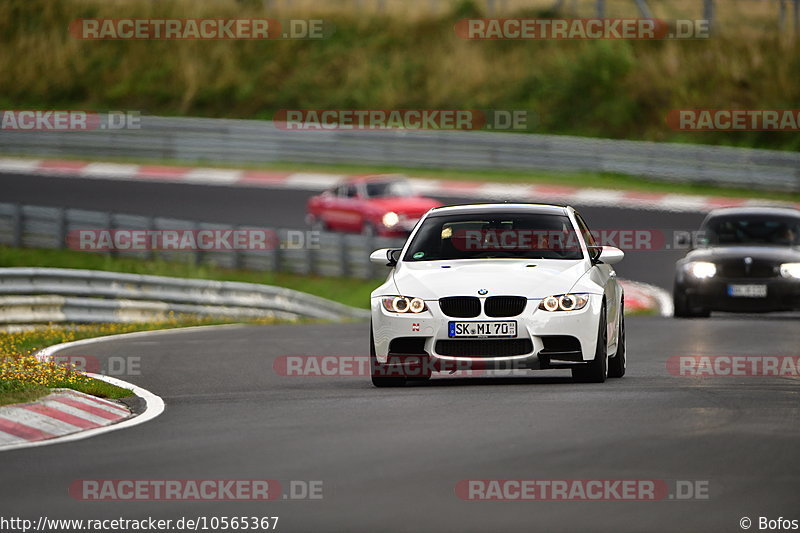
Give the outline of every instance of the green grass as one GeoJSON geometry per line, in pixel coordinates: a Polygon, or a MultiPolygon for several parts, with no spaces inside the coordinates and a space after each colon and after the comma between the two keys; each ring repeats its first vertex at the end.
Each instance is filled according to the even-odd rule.
{"type": "Polygon", "coordinates": [[[167,262],[159,260],[143,260],[132,258],[120,258],[72,250],[21,249],[0,246],[0,267],[26,267],[37,266],[57,268],[74,268],[140,274],[227,281],[234,281],[274,285],[309,293],[355,307],[368,308],[369,294],[380,282],[375,280],[297,275],[295,274],[239,270],[203,265],[198,266],[180,262],[167,262]]]}
{"type": "Polygon", "coordinates": [[[9,404],[30,402],[48,394],[50,390],[48,387],[27,383],[17,380],[0,380],[0,406],[9,404]]]}
{"type": "MultiPolygon", "coordinates": [[[[123,3],[100,0],[4,0],[0,5],[0,109],[47,108],[51,109],[136,110],[158,115],[269,119],[280,109],[524,109],[538,116],[528,131],[587,136],[717,144],[800,150],[800,135],[787,132],[675,132],[664,121],[670,110],[694,108],[793,109],[800,100],[800,41],[777,29],[774,11],[767,24],[756,23],[747,13],[719,25],[710,39],[686,41],[468,41],[458,37],[452,27],[459,18],[484,16],[484,2],[459,2],[446,13],[410,17],[408,8],[399,16],[383,16],[358,8],[331,14],[320,1],[301,18],[323,18],[337,27],[331,38],[320,40],[96,41],[75,39],[67,29],[76,18],[268,18],[292,2],[217,0],[213,2],[129,0],[123,3]]],[[[546,8],[528,7],[502,16],[519,17],[552,17],[546,8]]],[[[673,1],[652,3],[663,16],[662,6],[673,6],[673,1]]],[[[696,3],[681,18],[697,17],[696,3]]],[[[629,16],[636,16],[632,2],[625,2],[629,16]]],[[[717,2],[721,14],[728,3],[717,2]]],[[[356,6],[358,2],[336,2],[356,6]]]]}

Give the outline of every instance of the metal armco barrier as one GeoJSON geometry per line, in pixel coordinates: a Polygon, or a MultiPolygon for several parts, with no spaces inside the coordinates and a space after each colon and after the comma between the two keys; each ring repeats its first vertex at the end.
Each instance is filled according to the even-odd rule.
{"type": "Polygon", "coordinates": [[[211,162],[252,163],[280,162],[373,164],[425,168],[535,170],[612,172],[672,182],[703,183],[773,190],[800,191],[800,153],[714,146],[587,138],[552,135],[447,131],[292,131],[279,129],[270,121],[142,116],[140,129],[77,131],[20,131],[0,130],[0,153],[52,156],[125,157],[174,160],[195,163],[211,162]]]}
{"type": "Polygon", "coordinates": [[[65,208],[47,207],[0,203],[0,244],[23,248],[67,248],[67,236],[71,231],[97,229],[107,230],[120,229],[130,230],[245,229],[265,230],[276,235],[276,245],[270,250],[176,251],[168,250],[123,250],[83,253],[104,253],[116,256],[171,261],[259,271],[269,271],[369,279],[385,276],[385,270],[369,262],[369,254],[376,248],[401,247],[403,240],[390,238],[326,232],[310,233],[306,231],[233,225],[65,208]]]}
{"type": "Polygon", "coordinates": [[[186,314],[240,319],[263,317],[290,318],[306,317],[333,320],[353,318],[365,318],[369,312],[301,292],[273,286],[248,283],[211,281],[74,269],[42,268],[0,268],[0,324],[23,324],[57,322],[81,323],[94,322],[133,322],[165,320],[171,314],[186,314]]]}

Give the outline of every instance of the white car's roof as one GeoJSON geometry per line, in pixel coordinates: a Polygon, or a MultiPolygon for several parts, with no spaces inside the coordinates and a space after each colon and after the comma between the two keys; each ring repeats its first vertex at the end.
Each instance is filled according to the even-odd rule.
{"type": "Polygon", "coordinates": [[[473,204],[457,205],[438,207],[431,210],[430,215],[479,213],[506,212],[563,215],[568,213],[569,208],[564,206],[549,204],[521,203],[484,203],[480,204],[473,204]]]}

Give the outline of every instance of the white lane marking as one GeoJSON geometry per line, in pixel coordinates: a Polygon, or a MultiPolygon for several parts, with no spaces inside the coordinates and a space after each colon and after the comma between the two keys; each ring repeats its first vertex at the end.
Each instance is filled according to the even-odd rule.
{"type": "Polygon", "coordinates": [[[334,174],[312,173],[293,173],[284,180],[284,186],[287,187],[314,190],[323,190],[336,184],[348,176],[334,174]]]}
{"type": "Polygon", "coordinates": [[[673,210],[692,210],[705,211],[709,209],[708,197],[702,196],[696,196],[677,194],[668,194],[656,202],[661,206],[673,210]]]}
{"type": "Polygon", "coordinates": [[[622,201],[626,191],[618,190],[585,188],[587,189],[580,189],[571,194],[567,195],[570,200],[579,203],[591,204],[592,203],[610,205],[619,205],[622,201]]]}
{"type": "Polygon", "coordinates": [[[41,160],[13,159],[15,158],[0,158],[0,171],[19,172],[33,172],[40,166],[43,161],[41,160]]]}
{"type": "Polygon", "coordinates": [[[440,194],[438,195],[455,194],[458,192],[455,188],[448,188],[438,180],[431,180],[419,178],[411,178],[409,181],[414,191],[418,194],[424,195],[425,194],[440,194]]]}
{"type": "Polygon", "coordinates": [[[211,168],[195,168],[186,173],[183,177],[181,181],[193,183],[214,184],[228,184],[235,183],[242,179],[245,171],[211,168]]]}
{"type": "Polygon", "coordinates": [[[499,183],[486,183],[474,190],[474,194],[491,198],[501,198],[518,199],[527,198],[531,191],[530,185],[507,184],[499,183]]]}
{"type": "Polygon", "coordinates": [[[85,177],[91,177],[111,179],[130,179],[136,177],[140,165],[128,164],[102,163],[97,163],[91,163],[79,170],[78,174],[85,177]]]}

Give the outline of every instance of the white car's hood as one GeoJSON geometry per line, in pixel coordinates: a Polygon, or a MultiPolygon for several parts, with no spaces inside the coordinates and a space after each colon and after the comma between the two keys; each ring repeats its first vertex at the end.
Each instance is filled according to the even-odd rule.
{"type": "Polygon", "coordinates": [[[478,290],[487,289],[486,296],[507,295],[518,295],[536,299],[568,292],[582,275],[586,272],[587,264],[582,260],[526,260],[504,259],[478,259],[468,260],[401,262],[393,275],[398,294],[432,300],[447,296],[478,296],[478,290]]]}

